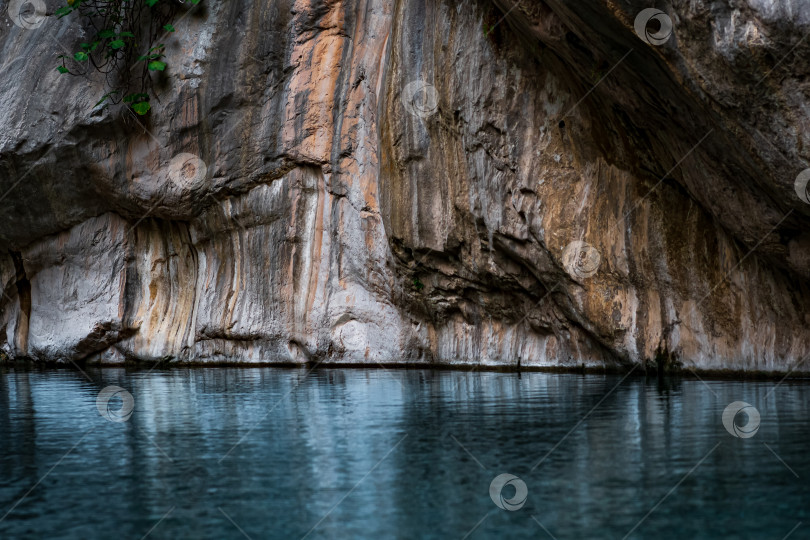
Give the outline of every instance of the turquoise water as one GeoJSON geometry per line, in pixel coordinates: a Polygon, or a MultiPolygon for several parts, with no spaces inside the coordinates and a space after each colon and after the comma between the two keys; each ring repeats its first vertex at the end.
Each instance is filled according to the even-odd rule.
{"type": "MultiPolygon", "coordinates": [[[[212,368],[145,372],[108,369],[86,372],[0,370],[0,538],[214,538],[571,538],[667,538],[810,538],[810,382],[662,381],[631,375],[518,374],[419,370],[212,368]],[[722,425],[723,410],[734,401],[745,401],[760,413],[760,426],[752,438],[736,438],[722,425]],[[112,385],[131,393],[133,409],[128,419],[111,416],[127,403],[127,393],[117,393],[101,411],[121,423],[108,420],[98,411],[99,392],[112,385]],[[518,477],[494,496],[519,510],[500,509],[489,495],[492,481],[504,472],[518,477]]],[[[750,408],[736,417],[739,427],[754,416],[750,408]]]]}

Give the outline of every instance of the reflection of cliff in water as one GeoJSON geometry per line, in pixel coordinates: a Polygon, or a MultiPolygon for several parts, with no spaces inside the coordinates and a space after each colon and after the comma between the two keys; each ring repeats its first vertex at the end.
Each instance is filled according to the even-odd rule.
{"type": "Polygon", "coordinates": [[[221,507],[255,539],[270,527],[278,537],[300,537],[317,524],[316,537],[386,537],[394,529],[404,538],[462,537],[479,523],[478,536],[536,537],[535,515],[558,538],[621,537],[694,467],[700,465],[643,525],[640,535],[670,539],[674,530],[700,540],[724,534],[759,537],[791,520],[810,519],[810,485],[795,478],[763,443],[767,444],[803,478],[810,470],[804,457],[810,412],[810,386],[804,382],[719,381],[616,375],[470,372],[417,370],[211,368],[207,369],[132,371],[107,369],[86,371],[93,383],[77,372],[6,370],[0,374],[0,511],[6,512],[31,489],[31,494],[0,523],[0,535],[14,538],[36,531],[37,537],[87,538],[114,529],[124,536],[141,537],[171,508],[160,529],[166,537],[227,537],[234,527],[219,511],[221,507]],[[720,416],[727,403],[743,399],[761,411],[762,423],[755,439],[734,439],[723,427],[720,416]],[[516,474],[528,487],[528,499],[519,513],[495,508],[487,490],[494,477],[503,473],[516,474]],[[104,419],[95,408],[99,390],[113,384],[130,391],[136,404],[128,422],[116,423],[104,419]]]}
{"type": "Polygon", "coordinates": [[[8,370],[0,367],[0,435],[2,439],[0,455],[0,497],[2,514],[6,513],[15,500],[19,500],[38,479],[37,455],[36,448],[37,434],[36,411],[31,389],[29,373],[25,371],[8,370]]]}

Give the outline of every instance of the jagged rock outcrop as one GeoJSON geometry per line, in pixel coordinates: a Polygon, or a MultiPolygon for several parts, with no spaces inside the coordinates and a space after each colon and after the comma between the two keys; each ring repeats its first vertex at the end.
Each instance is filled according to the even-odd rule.
{"type": "MultiPolygon", "coordinates": [[[[0,197],[6,217],[0,229],[0,347],[12,358],[96,362],[155,361],[417,363],[550,367],[655,365],[710,370],[810,372],[810,257],[810,206],[796,194],[795,179],[810,163],[809,79],[810,7],[800,0],[676,1],[660,6],[674,29],[661,43],[635,31],[636,16],[649,4],[641,1],[373,0],[206,2],[190,11],[167,44],[169,67],[149,117],[139,118],[121,108],[92,109],[103,90],[103,79],[62,77],[54,68],[59,46],[81,41],[81,27],[51,18],[37,28],[24,29],[6,20],[0,30],[0,197]]],[[[652,36],[667,33],[650,21],[652,36]]]]}

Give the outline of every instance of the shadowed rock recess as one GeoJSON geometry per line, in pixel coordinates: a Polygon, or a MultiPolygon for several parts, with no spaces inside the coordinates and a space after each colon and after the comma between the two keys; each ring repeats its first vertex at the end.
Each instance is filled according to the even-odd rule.
{"type": "Polygon", "coordinates": [[[677,1],[656,5],[672,19],[673,35],[661,45],[647,43],[634,30],[635,17],[651,3],[639,0],[479,0],[237,0],[201,3],[183,18],[166,42],[169,69],[160,76],[152,111],[143,118],[117,107],[93,109],[104,90],[103,78],[59,75],[56,57],[84,40],[79,20],[50,17],[36,30],[12,25],[5,12],[0,31],[0,187],[4,217],[0,229],[0,348],[11,359],[87,362],[309,362],[619,368],[808,372],[810,348],[810,206],[797,196],[793,181],[810,163],[810,6],[805,0],[677,1]]]}

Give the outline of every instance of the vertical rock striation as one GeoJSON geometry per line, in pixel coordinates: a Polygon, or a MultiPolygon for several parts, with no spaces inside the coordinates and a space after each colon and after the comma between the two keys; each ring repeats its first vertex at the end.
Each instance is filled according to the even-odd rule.
{"type": "Polygon", "coordinates": [[[675,26],[672,37],[658,47],[642,40],[633,28],[643,2],[392,0],[209,2],[190,12],[167,43],[169,74],[159,82],[159,101],[145,119],[123,110],[91,108],[103,91],[102,79],[61,77],[54,68],[58,45],[81,41],[81,28],[52,18],[29,31],[7,23],[0,30],[0,193],[7,218],[0,228],[0,348],[13,358],[113,363],[122,361],[420,363],[537,367],[646,367],[744,371],[810,371],[801,361],[810,353],[810,206],[795,194],[794,180],[810,163],[806,52],[810,12],[799,0],[697,3],[675,0],[664,10],[675,26]]]}

